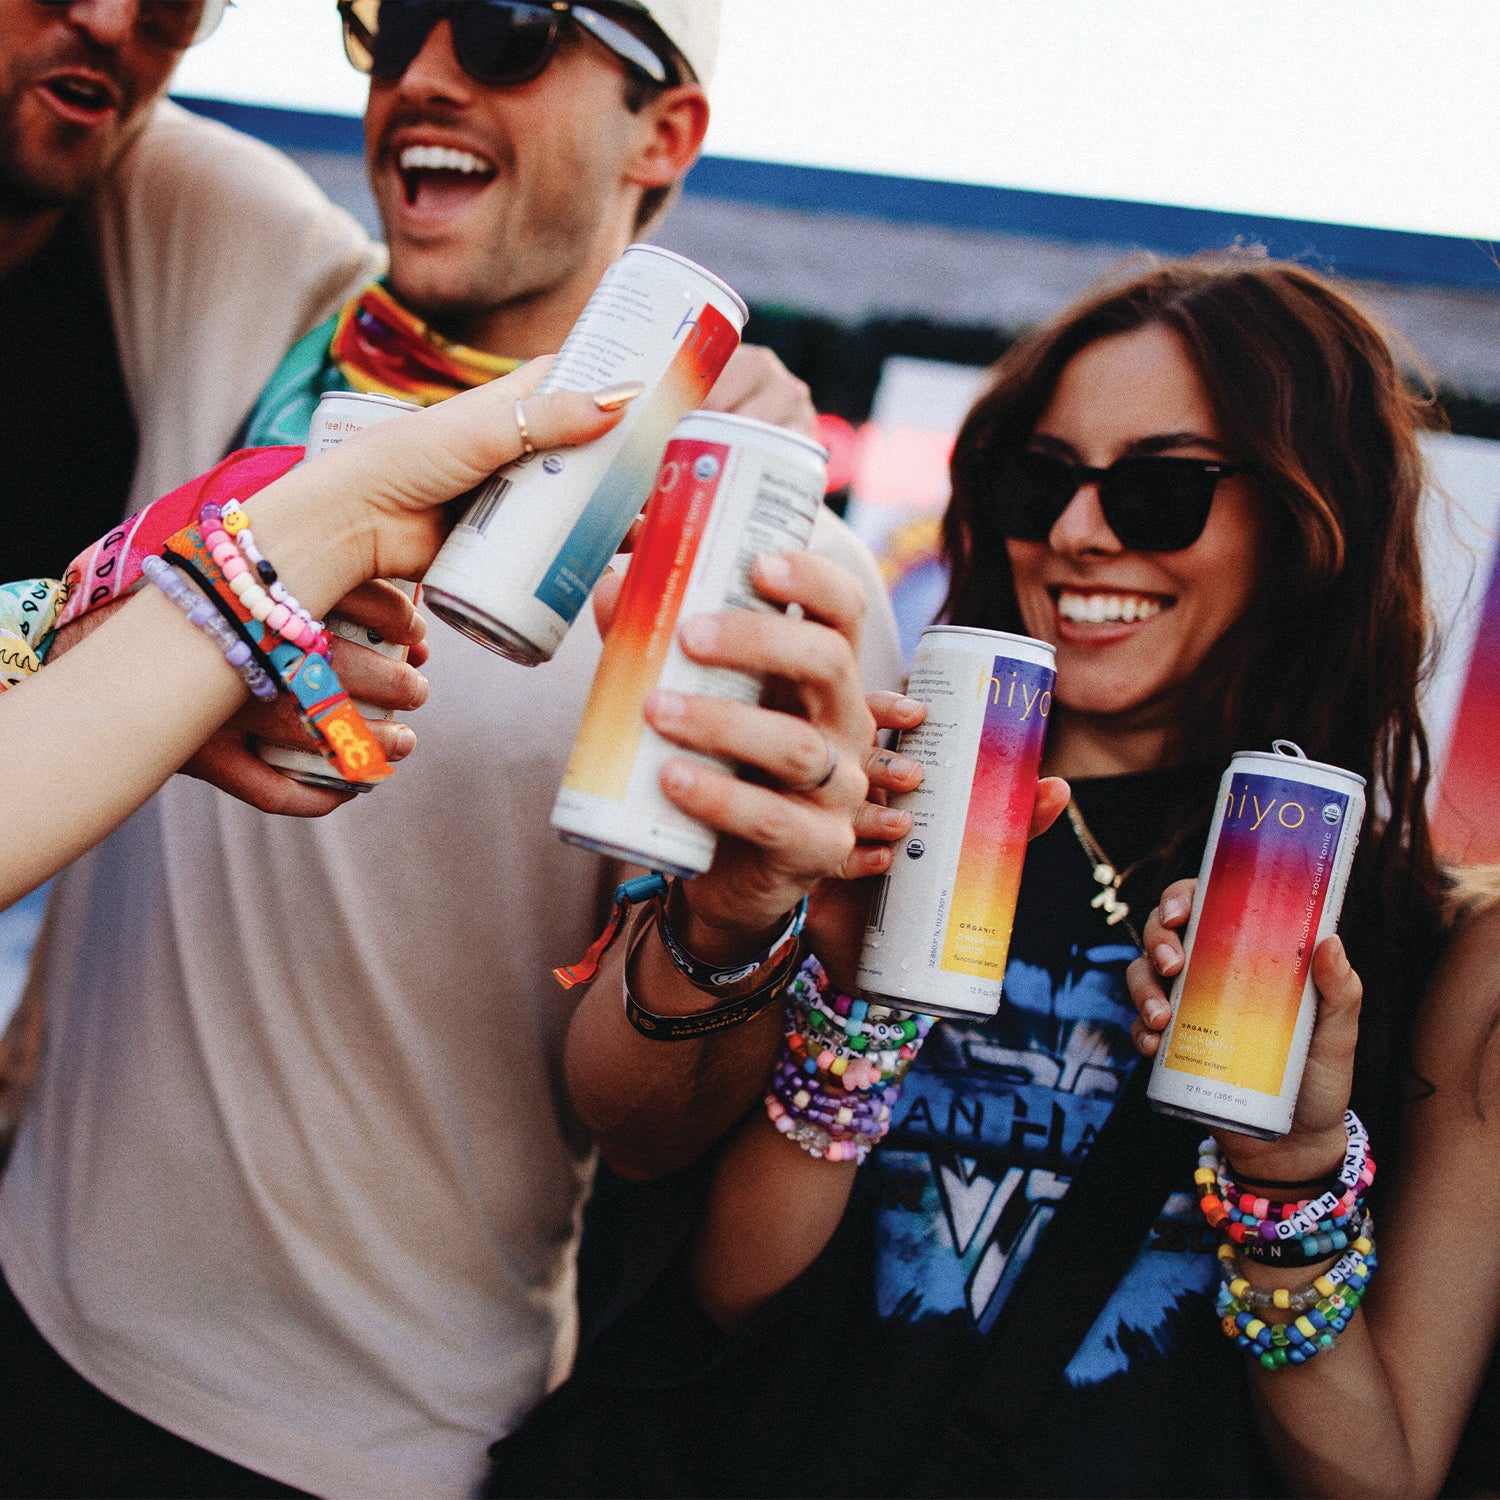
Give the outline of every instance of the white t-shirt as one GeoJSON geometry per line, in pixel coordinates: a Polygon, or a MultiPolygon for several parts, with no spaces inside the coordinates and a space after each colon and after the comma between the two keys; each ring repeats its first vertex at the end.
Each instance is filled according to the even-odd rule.
{"type": "MultiPolygon", "coordinates": [[[[575,1345],[574,1248],[592,1158],[566,1107],[561,1051],[573,1004],[549,971],[583,954],[602,909],[604,861],[558,841],[547,821],[599,653],[588,610],[553,661],[534,670],[515,667],[434,621],[429,704],[416,718],[418,749],[389,782],[323,821],[269,818],[181,776],[60,879],[34,973],[50,1026],[44,1064],[0,1196],[0,1266],[43,1335],[85,1378],[150,1420],[248,1467],[309,1491],[337,1496],[468,1495],[485,1472],[485,1450],[566,1373],[575,1345]]],[[[826,512],[814,543],[861,575],[873,599],[864,652],[869,686],[895,686],[900,672],[893,622],[870,555],[826,512]]]]}

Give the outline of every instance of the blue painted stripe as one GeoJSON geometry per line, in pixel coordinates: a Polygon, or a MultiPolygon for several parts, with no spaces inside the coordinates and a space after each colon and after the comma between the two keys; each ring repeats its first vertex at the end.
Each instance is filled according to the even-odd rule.
{"type": "MultiPolygon", "coordinates": [[[[684,190],[695,195],[798,209],[1177,254],[1245,242],[1265,245],[1270,253],[1357,278],[1500,292],[1500,273],[1493,244],[1454,237],[1132,201],[1087,197],[706,156],[690,172],[684,190]]],[[[179,98],[179,103],[285,148],[359,154],[362,150],[360,121],[351,117],[195,98],[179,98]]]]}

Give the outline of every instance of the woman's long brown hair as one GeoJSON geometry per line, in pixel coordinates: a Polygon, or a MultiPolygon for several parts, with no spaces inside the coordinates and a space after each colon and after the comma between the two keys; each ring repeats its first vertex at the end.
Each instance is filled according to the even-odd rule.
{"type": "MultiPolygon", "coordinates": [[[[1417,531],[1425,473],[1416,432],[1438,424],[1432,403],[1410,390],[1381,330],[1333,281],[1306,268],[1233,251],[1160,264],[1087,296],[1007,352],[959,433],[951,464],[953,495],[943,528],[952,581],[943,616],[952,623],[1022,630],[1005,544],[985,499],[987,453],[1028,440],[1070,359],[1099,339],[1153,325],[1172,329],[1183,342],[1213,403],[1228,451],[1236,461],[1253,464],[1269,522],[1259,585],[1247,611],[1208,655],[1189,691],[1170,755],[1177,763],[1223,767],[1236,749],[1267,749],[1275,737],[1295,740],[1310,756],[1358,772],[1368,781],[1369,809],[1341,923],[1347,945],[1366,986],[1358,1093],[1368,1111],[1387,1103],[1390,1063],[1405,1056],[1410,1016],[1439,942],[1441,891],[1424,804],[1431,768],[1417,694],[1427,664],[1428,620],[1417,531]]],[[[1193,826],[1169,831],[1178,841],[1202,838],[1211,808],[1193,826]]]]}

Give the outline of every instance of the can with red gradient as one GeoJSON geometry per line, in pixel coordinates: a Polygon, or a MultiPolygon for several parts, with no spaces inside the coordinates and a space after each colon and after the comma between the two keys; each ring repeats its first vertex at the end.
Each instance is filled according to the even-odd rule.
{"type": "MultiPolygon", "coordinates": [[[[333,391],[323,394],[313,416],[306,445],[306,458],[312,458],[343,441],[346,437],[401,414],[419,409],[415,404],[377,393],[333,391]]],[[[375,784],[346,781],[319,753],[263,743],[256,748],[260,758],[299,783],[331,790],[369,792],[375,784]]],[[[328,632],[390,657],[404,661],[408,649],[388,642],[376,630],[332,613],[326,620],[328,632]]],[[[356,700],[355,706],[366,719],[393,719],[394,711],[356,700]]],[[[417,597],[417,585],[404,580],[389,580],[412,600],[417,597]]]]}
{"type": "MultiPolygon", "coordinates": [[[[669,441],[630,563],[551,821],[564,840],[686,878],[709,869],[716,847],[716,833],[675,807],[660,790],[659,769],[670,755],[688,754],[661,737],[644,721],[644,699],[656,688],[755,703],[763,685],[751,674],[696,664],[683,654],[676,639],[679,622],[687,616],[736,609],[771,611],[776,607],[757,593],[749,577],[755,559],[765,553],[800,551],[808,545],[825,490],[827,452],[811,440],[754,419],[699,411],[681,421],[669,441]]],[[[695,754],[702,763],[732,770],[731,764],[695,754]]]]}
{"type": "Polygon", "coordinates": [[[424,578],[424,596],[433,613],[490,649],[526,666],[550,659],[649,495],[668,439],[683,416],[702,402],[736,347],[749,310],[735,292],[717,277],[682,257],[651,245],[633,245],[608,269],[540,385],[539,393],[557,390],[594,391],[622,381],[642,381],[646,387],[617,426],[589,445],[525,455],[484,482],[424,578]]]}
{"type": "Polygon", "coordinates": [[[1046,642],[1004,632],[936,625],[922,632],[906,693],[927,705],[925,723],[901,735],[899,752],[924,766],[923,785],[893,802],[913,814],[914,824],[876,893],[867,925],[857,981],[862,993],[905,1009],[952,1017],[987,1017],[998,1010],[1052,696],[1055,650],[1046,642]]]}
{"type": "Polygon", "coordinates": [[[1365,779],[1345,769],[1310,760],[1291,741],[1277,740],[1271,752],[1239,752],[1224,775],[1184,939],[1186,961],[1171,990],[1172,1018],[1161,1039],[1147,1094],[1156,1110],[1263,1139],[1277,1139],[1290,1129],[1316,1014],[1317,997],[1309,972],[1316,944],[1335,930],[1364,815],[1365,779]]]}

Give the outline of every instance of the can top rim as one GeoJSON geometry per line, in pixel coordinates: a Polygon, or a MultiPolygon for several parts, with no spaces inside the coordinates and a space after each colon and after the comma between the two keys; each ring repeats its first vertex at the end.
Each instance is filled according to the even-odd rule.
{"type": "Polygon", "coordinates": [[[330,390],[322,393],[319,399],[320,407],[323,403],[341,400],[350,400],[382,404],[413,411],[422,409],[419,404],[378,392],[363,392],[351,390],[330,390]]]}
{"type": "Polygon", "coordinates": [[[711,271],[685,256],[654,244],[638,242],[630,244],[624,253],[643,252],[666,258],[694,271],[722,290],[740,309],[742,328],[749,315],[748,304],[728,283],[711,271]]]}
{"type": "Polygon", "coordinates": [[[1044,651],[1055,658],[1056,648],[1049,642],[1017,633],[973,627],[942,624],[925,626],[921,636],[940,633],[962,635],[1000,641],[1013,642],[1044,651]]]}
{"type": "Polygon", "coordinates": [[[830,456],[828,449],[811,438],[772,423],[738,414],[714,411],[695,410],[682,417],[679,428],[687,423],[700,420],[716,424],[721,423],[754,431],[796,444],[813,452],[826,464],[830,456]]]}
{"type": "Polygon", "coordinates": [[[1244,761],[1265,762],[1283,774],[1300,770],[1316,770],[1355,782],[1361,787],[1365,787],[1367,782],[1365,777],[1346,768],[1312,759],[1301,753],[1290,755],[1279,750],[1244,750],[1235,752],[1231,760],[1231,768],[1244,761]]]}

